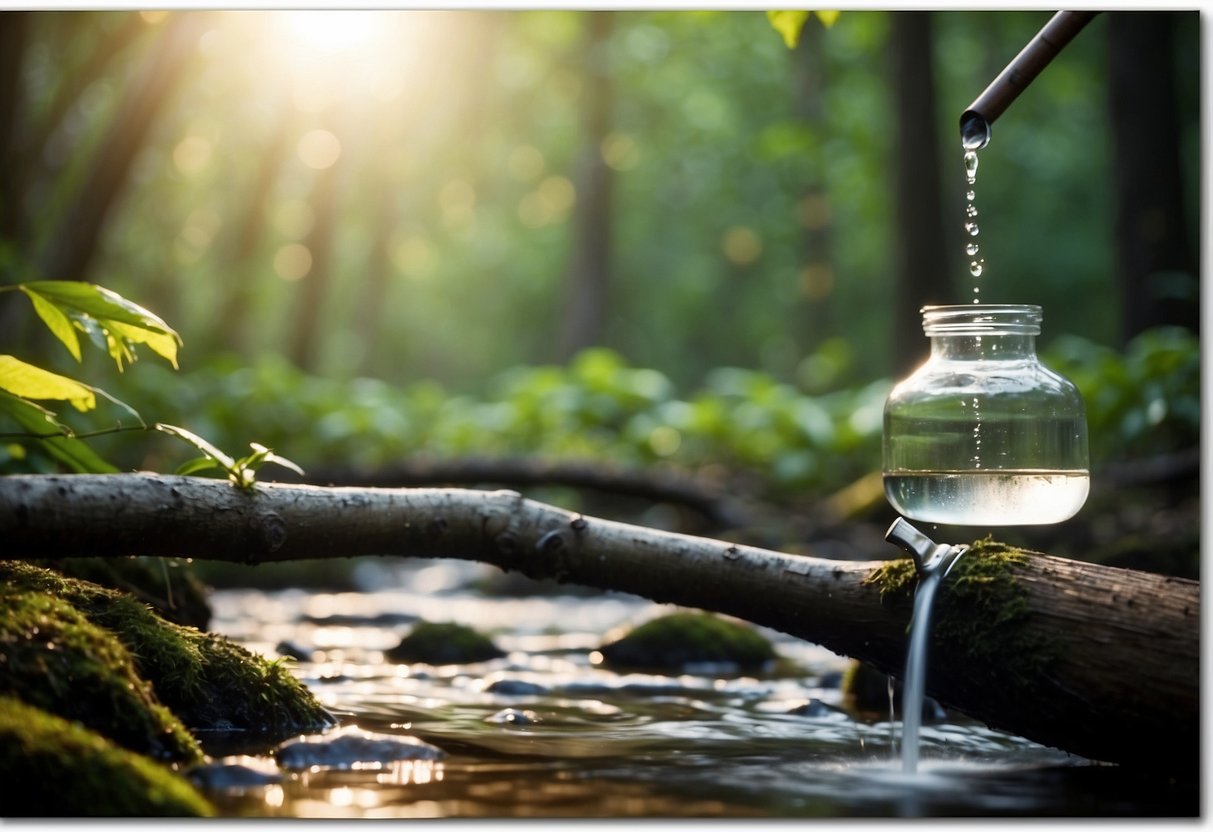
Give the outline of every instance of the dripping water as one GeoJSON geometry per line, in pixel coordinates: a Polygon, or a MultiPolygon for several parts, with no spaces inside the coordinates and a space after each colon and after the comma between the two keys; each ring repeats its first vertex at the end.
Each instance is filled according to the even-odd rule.
{"type": "Polygon", "coordinates": [[[969,258],[969,271],[974,279],[973,296],[973,303],[980,303],[980,285],[978,281],[985,269],[985,259],[978,257],[980,246],[976,239],[979,234],[979,227],[976,221],[978,211],[975,205],[975,186],[978,167],[977,151],[989,141],[990,132],[988,123],[977,115],[967,120],[962,128],[962,146],[964,150],[963,158],[968,188],[966,192],[965,224],[964,229],[969,238],[964,251],[969,258]]]}

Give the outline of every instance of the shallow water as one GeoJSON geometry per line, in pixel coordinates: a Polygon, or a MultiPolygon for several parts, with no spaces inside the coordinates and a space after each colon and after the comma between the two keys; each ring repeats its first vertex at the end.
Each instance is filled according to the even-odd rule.
{"type": "MultiPolygon", "coordinates": [[[[527,817],[968,817],[1197,815],[1198,790],[1083,760],[956,716],[921,728],[918,774],[903,774],[898,756],[898,723],[857,719],[843,711],[836,679],[848,660],[813,645],[767,630],[779,653],[800,669],[778,677],[734,676],[703,667],[681,675],[619,674],[596,665],[595,649],[612,633],[672,609],[624,594],[487,597],[471,586],[492,572],[474,564],[441,561],[419,567],[359,567],[366,593],[333,593],[217,591],[212,628],[271,658],[284,641],[311,655],[293,665],[298,675],[344,725],[419,737],[449,752],[442,762],[405,762],[370,770],[288,773],[279,784],[208,793],[228,816],[488,818],[527,817]],[[397,643],[415,617],[468,624],[489,633],[508,656],[491,662],[436,667],[385,663],[382,653],[397,643]]],[[[207,750],[217,758],[229,752],[212,743],[207,750]]],[[[265,754],[249,763],[271,765],[265,754]]]]}

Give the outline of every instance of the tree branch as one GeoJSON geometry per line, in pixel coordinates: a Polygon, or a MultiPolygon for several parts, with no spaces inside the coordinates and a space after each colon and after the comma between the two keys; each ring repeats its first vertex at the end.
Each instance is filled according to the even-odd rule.
{"type": "MultiPolygon", "coordinates": [[[[654,600],[717,611],[785,632],[900,675],[903,669],[912,584],[892,587],[884,561],[837,561],[788,554],[591,518],[529,500],[511,491],[339,488],[265,484],[243,492],[223,481],[141,474],[0,477],[0,539],[6,558],[159,555],[254,563],[364,555],[473,559],[525,574],[640,595],[654,600]]],[[[1026,552],[1008,561],[1004,582],[972,570],[989,568],[990,559],[962,557],[942,590],[927,690],[939,700],[999,728],[1092,758],[1117,762],[1190,767],[1199,753],[1199,583],[1026,552]],[[1009,581],[1016,589],[1010,596],[993,590],[1009,581]]]]}

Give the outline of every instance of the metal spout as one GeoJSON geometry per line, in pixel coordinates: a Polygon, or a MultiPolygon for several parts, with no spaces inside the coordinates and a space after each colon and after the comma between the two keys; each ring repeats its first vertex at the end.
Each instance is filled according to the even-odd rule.
{"type": "Polygon", "coordinates": [[[903,518],[898,517],[887,530],[885,539],[905,550],[911,555],[920,578],[942,571],[942,575],[946,575],[958,557],[968,549],[968,545],[952,545],[936,543],[903,518]]]}
{"type": "Polygon", "coordinates": [[[969,150],[976,150],[988,143],[992,124],[1043,69],[1077,34],[1099,12],[1095,11],[1058,11],[959,118],[963,146],[969,150]]]}

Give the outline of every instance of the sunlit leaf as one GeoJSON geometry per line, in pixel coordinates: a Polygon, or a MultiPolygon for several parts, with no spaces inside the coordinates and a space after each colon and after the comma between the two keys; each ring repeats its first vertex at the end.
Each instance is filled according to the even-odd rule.
{"type": "Polygon", "coordinates": [[[819,10],[814,12],[824,27],[828,28],[832,27],[842,13],[838,10],[819,10]]]}
{"type": "Polygon", "coordinates": [[[65,400],[82,412],[93,409],[96,405],[96,398],[93,389],[70,378],[47,371],[22,361],[10,355],[0,355],[0,389],[21,398],[37,400],[65,400]]]}
{"type": "Polygon", "coordinates": [[[177,368],[176,353],[181,341],[180,336],[155,314],[103,287],[77,281],[31,281],[20,286],[40,310],[49,304],[60,313],[53,324],[43,316],[51,330],[72,349],[65,337],[62,318],[66,318],[88,333],[95,343],[103,346],[121,370],[136,358],[131,346],[143,343],[177,368]]]}
{"type": "Polygon", "coordinates": [[[84,442],[71,436],[71,429],[58,421],[53,413],[30,401],[0,391],[0,414],[8,417],[35,437],[51,456],[76,473],[116,473],[118,469],[100,457],[84,442]]]}
{"type": "Polygon", "coordinates": [[[236,471],[236,461],[231,457],[203,438],[184,428],[168,424],[158,423],[153,426],[157,430],[185,441],[207,456],[213,459],[223,468],[230,473],[236,471]]]}
{"type": "Polygon", "coordinates": [[[114,332],[121,334],[126,341],[132,343],[143,343],[171,364],[174,368],[178,368],[177,358],[178,340],[174,335],[150,329],[132,326],[116,322],[111,322],[108,327],[114,332]]]}
{"type": "Polygon", "coordinates": [[[37,314],[44,322],[53,334],[61,341],[76,360],[81,362],[82,356],[77,331],[68,317],[61,309],[37,293],[28,290],[23,284],[21,289],[31,301],[37,314]]]}
{"type": "Polygon", "coordinates": [[[767,11],[767,17],[773,27],[782,37],[786,45],[790,50],[798,45],[803,27],[810,15],[810,11],[782,10],[767,11]]]}

